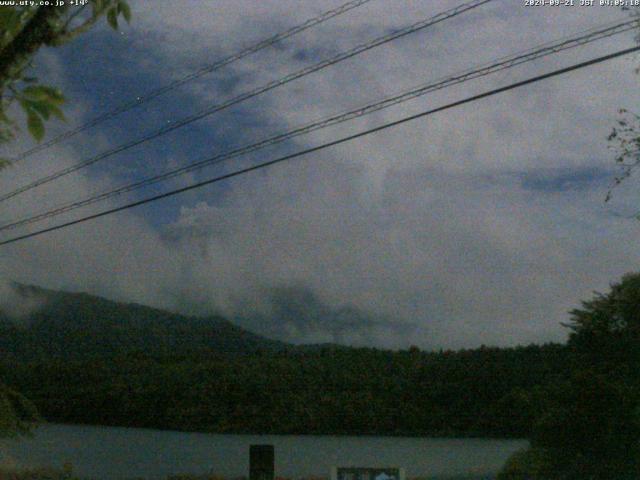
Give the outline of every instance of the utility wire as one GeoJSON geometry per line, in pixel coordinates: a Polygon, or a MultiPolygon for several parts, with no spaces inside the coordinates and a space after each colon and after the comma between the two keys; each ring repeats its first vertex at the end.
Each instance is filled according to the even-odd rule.
{"type": "Polygon", "coordinates": [[[12,229],[71,211],[104,200],[197,170],[280,143],[286,140],[375,112],[419,97],[429,93],[517,66],[549,55],[580,46],[634,29],[639,21],[627,20],[622,22],[601,26],[555,42],[549,42],[524,52],[501,58],[492,62],[415,88],[362,107],[325,118],[287,132],[247,145],[156,175],[76,201],[18,220],[0,226],[0,231],[12,229]]]}
{"type": "Polygon", "coordinates": [[[39,179],[8,193],[0,195],[0,202],[11,198],[22,193],[94,164],[102,160],[159,137],[218,112],[274,89],[295,80],[333,65],[367,51],[456,16],[494,0],[474,0],[415,23],[409,26],[355,47],[349,50],[287,75],[255,89],[243,93],[221,104],[211,106],[195,114],[185,117],[159,129],[145,136],[108,150],[98,155],[39,179]]]}
{"type": "Polygon", "coordinates": [[[640,50],[640,46],[636,46],[560,69],[479,94],[407,117],[317,146],[226,174],[215,177],[180,188],[121,206],[105,210],[101,212],[26,234],[14,237],[0,242],[0,246],[6,245],[78,224],[159,200],[261,169],[331,147],[424,117],[511,90],[603,62],[635,52],[640,50]]]}
{"type": "Polygon", "coordinates": [[[196,71],[169,83],[133,100],[124,103],[112,110],[96,117],[41,144],[23,152],[11,160],[15,163],[45,149],[72,137],[118,115],[156,98],[189,82],[210,73],[279,42],[335,17],[345,13],[367,3],[372,0],[352,0],[336,8],[325,12],[316,17],[310,19],[299,25],[270,37],[216,62],[205,66],[196,71]]]}

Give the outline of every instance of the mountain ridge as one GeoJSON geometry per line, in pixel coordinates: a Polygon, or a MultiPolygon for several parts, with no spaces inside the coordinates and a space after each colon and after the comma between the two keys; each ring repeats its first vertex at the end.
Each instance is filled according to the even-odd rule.
{"type": "Polygon", "coordinates": [[[220,317],[190,317],[144,306],[119,303],[86,294],[49,291],[27,286],[17,288],[26,302],[44,294],[40,308],[15,324],[5,315],[0,315],[0,380],[32,401],[45,420],[56,422],[223,433],[478,436],[525,436],[532,426],[536,405],[568,379],[569,351],[565,345],[534,345],[511,348],[483,347],[472,350],[428,352],[416,347],[397,351],[365,347],[351,347],[336,345],[290,345],[253,334],[220,317]]]}
{"type": "Polygon", "coordinates": [[[34,304],[32,311],[14,318],[5,304],[0,306],[0,349],[7,358],[25,361],[41,359],[53,356],[64,359],[78,359],[140,352],[154,356],[163,356],[171,354],[220,353],[239,354],[286,349],[288,344],[253,333],[218,315],[200,317],[182,314],[140,304],[118,302],[83,292],[76,293],[46,289],[38,286],[13,283],[11,287],[16,296],[15,301],[34,304]]]}

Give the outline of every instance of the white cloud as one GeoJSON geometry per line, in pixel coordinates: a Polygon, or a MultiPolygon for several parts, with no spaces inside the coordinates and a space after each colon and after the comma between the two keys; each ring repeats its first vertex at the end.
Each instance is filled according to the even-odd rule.
{"type": "MultiPolygon", "coordinates": [[[[580,188],[528,188],[521,176],[537,171],[542,176],[579,169],[607,169],[612,163],[605,140],[619,107],[637,102],[637,82],[628,59],[616,61],[449,111],[203,190],[182,203],[177,220],[159,229],[158,214],[147,209],[119,214],[4,248],[4,276],[56,288],[84,289],[116,298],[200,312],[220,310],[229,315],[243,314],[248,327],[297,340],[340,340],[395,346],[414,343],[431,348],[562,340],[565,334],[559,324],[572,306],[638,265],[637,224],[609,215],[601,204],[605,189],[598,183],[580,188]],[[351,306],[375,322],[374,334],[363,335],[362,324],[354,326],[352,336],[315,322],[307,330],[294,323],[261,325],[247,317],[247,311],[273,314],[272,288],[308,289],[332,312],[351,306]],[[376,324],[380,318],[415,325],[412,335],[376,324]]],[[[251,102],[264,126],[247,136],[277,132],[459,70],[624,15],[615,9],[525,9],[514,3],[497,2],[493,5],[318,73],[251,102]]],[[[153,71],[169,79],[341,2],[246,1],[188,2],[135,2],[131,41],[149,54],[139,59],[141,71],[153,71]]],[[[458,2],[374,2],[290,40],[282,48],[251,57],[230,70],[241,78],[235,93],[314,62],[313,51],[338,51],[452,6],[458,2]],[[295,55],[304,48],[312,58],[295,55]]],[[[619,39],[578,50],[462,86],[297,140],[300,149],[475,93],[616,49],[619,39]]],[[[107,187],[117,180],[104,173],[100,178],[78,175],[12,203],[7,218],[107,187]]],[[[41,162],[3,175],[1,189],[77,161],[73,147],[60,147],[41,157],[41,162]]],[[[204,107],[224,95],[221,84],[204,78],[187,90],[204,107]]],[[[223,120],[214,116],[207,120],[209,126],[223,120]]],[[[100,141],[114,145],[118,140],[104,137],[100,141]]],[[[57,68],[58,75],[69,82],[68,74],[57,68]]]]}

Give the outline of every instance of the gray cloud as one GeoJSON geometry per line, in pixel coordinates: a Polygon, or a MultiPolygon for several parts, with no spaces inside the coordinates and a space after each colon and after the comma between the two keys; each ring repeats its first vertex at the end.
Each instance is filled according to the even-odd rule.
{"type": "Polygon", "coordinates": [[[252,302],[249,296],[239,299],[234,320],[238,323],[252,330],[274,338],[282,338],[297,343],[334,343],[365,346],[382,344],[386,347],[396,348],[404,345],[408,336],[415,330],[415,325],[361,310],[349,304],[333,306],[324,303],[312,289],[297,285],[295,286],[276,286],[261,292],[256,292],[258,296],[257,302],[252,302]]]}
{"type": "MultiPolygon", "coordinates": [[[[234,180],[182,198],[179,207],[160,228],[146,208],[109,217],[3,249],[2,277],[51,287],[85,290],[113,298],[198,313],[221,312],[252,328],[292,342],[325,341],[392,346],[452,347],[562,340],[566,334],[559,325],[569,309],[640,263],[637,251],[638,224],[616,216],[602,204],[612,159],[605,142],[618,108],[636,102],[637,81],[631,60],[624,59],[457,109],[234,180]]],[[[524,9],[514,3],[498,2],[494,6],[384,47],[252,102],[257,126],[247,136],[272,134],[488,60],[625,15],[615,9],[524,9]]],[[[202,2],[192,0],[149,5],[143,1],[133,3],[136,18],[128,37],[146,56],[137,60],[141,69],[171,78],[340,2],[321,3],[279,0],[202,2]]],[[[301,35],[280,48],[236,65],[228,79],[198,81],[185,92],[203,106],[311,63],[318,52],[339,50],[457,4],[441,0],[432,2],[371,2],[367,8],[301,35]]],[[[490,88],[615,49],[619,41],[609,41],[468,84],[296,140],[300,149],[490,88]]],[[[1,217],[11,218],[118,183],[108,169],[98,176],[76,175],[11,203],[1,217]]],[[[78,161],[77,149],[60,146],[0,176],[2,190],[78,161]]],[[[42,56],[42,63],[63,88],[73,80],[53,50],[42,56]]],[[[99,132],[82,137],[84,145],[114,145],[118,140],[99,132]]],[[[633,205],[636,184],[621,190],[615,207],[633,205]]],[[[233,116],[207,119],[206,126],[222,122],[233,131],[233,116]]],[[[90,117],[81,101],[76,101],[73,116],[90,117]]],[[[175,157],[161,159],[168,166],[185,160],[175,157]]]]}
{"type": "Polygon", "coordinates": [[[0,281],[0,311],[9,321],[20,325],[27,321],[29,315],[39,310],[45,304],[46,299],[40,295],[33,292],[19,292],[17,285],[11,282],[4,281],[0,281]]]}

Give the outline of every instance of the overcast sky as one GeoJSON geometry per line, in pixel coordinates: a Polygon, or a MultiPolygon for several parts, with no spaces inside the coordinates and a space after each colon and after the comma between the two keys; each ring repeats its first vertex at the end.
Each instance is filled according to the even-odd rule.
{"type": "MultiPolygon", "coordinates": [[[[2,277],[51,288],[79,291],[196,314],[223,313],[251,330],[296,343],[324,341],[392,347],[456,348],[565,340],[566,312],[639,265],[640,222],[626,218],[639,204],[640,183],[633,177],[615,192],[611,204],[602,202],[616,172],[607,139],[620,108],[638,109],[640,76],[634,74],[640,58],[628,56],[447,111],[294,160],[183,195],[0,248],[2,277]]],[[[306,77],[1,204],[1,223],[219,153],[509,54],[628,16],[616,7],[525,7],[521,0],[499,0],[306,77]]],[[[187,0],[173,1],[131,0],[133,22],[116,33],[103,25],[63,48],[42,50],[34,60],[37,75],[66,92],[68,124],[49,123],[47,138],[269,36],[343,3],[339,0],[187,0]]],[[[363,6],[196,81],[32,157],[2,173],[0,189],[6,191],[321,60],[339,52],[462,3],[456,0],[373,0],[363,6]]],[[[525,78],[633,45],[633,34],[629,33],[435,93],[337,127],[329,128],[262,151],[21,230],[2,232],[3,238],[36,229],[302,149],[525,78]]],[[[15,154],[31,144],[24,134],[11,150],[15,154]]]]}

